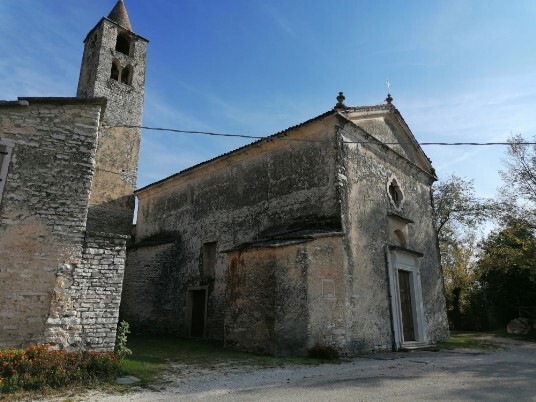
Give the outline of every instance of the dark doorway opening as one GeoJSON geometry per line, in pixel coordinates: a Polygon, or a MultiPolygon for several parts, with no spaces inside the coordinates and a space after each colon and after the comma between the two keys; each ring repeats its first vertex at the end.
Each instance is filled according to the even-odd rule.
{"type": "Polygon", "coordinates": [[[407,271],[399,270],[398,273],[399,283],[400,301],[401,313],[402,317],[403,337],[403,341],[415,341],[414,325],[413,320],[413,312],[411,298],[411,284],[410,286],[411,273],[407,271]]]}
{"type": "Polygon", "coordinates": [[[190,336],[192,337],[201,338],[205,337],[206,313],[206,289],[201,289],[197,290],[190,290],[191,304],[191,313],[190,336]]]}

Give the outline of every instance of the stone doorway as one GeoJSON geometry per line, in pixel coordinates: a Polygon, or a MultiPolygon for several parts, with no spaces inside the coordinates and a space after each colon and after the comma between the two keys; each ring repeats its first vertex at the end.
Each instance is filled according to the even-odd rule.
{"type": "Polygon", "coordinates": [[[411,272],[400,270],[398,272],[399,286],[400,306],[402,322],[403,342],[411,341],[415,341],[413,311],[411,297],[411,284],[410,286],[411,272]]]}
{"type": "Polygon", "coordinates": [[[388,267],[390,287],[391,301],[392,324],[394,340],[394,349],[397,350],[404,347],[419,347],[427,344],[424,315],[424,309],[419,267],[419,260],[423,255],[417,252],[400,247],[395,246],[391,246],[388,252],[388,267]]]}
{"type": "Polygon", "coordinates": [[[206,337],[207,306],[208,298],[206,287],[188,288],[187,313],[187,321],[189,325],[189,337],[202,338],[206,337]]]}

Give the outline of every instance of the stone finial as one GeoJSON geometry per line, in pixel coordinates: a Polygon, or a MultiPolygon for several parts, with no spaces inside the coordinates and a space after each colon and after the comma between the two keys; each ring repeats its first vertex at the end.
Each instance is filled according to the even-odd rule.
{"type": "Polygon", "coordinates": [[[115,6],[110,13],[107,18],[112,21],[116,23],[120,26],[132,32],[133,31],[128,15],[126,8],[124,4],[123,0],[118,0],[115,6]]]}
{"type": "Polygon", "coordinates": [[[392,104],[393,99],[390,93],[388,93],[387,98],[384,100],[388,103],[386,104],[392,104]]]}
{"type": "Polygon", "coordinates": [[[339,94],[336,99],[337,99],[337,103],[334,107],[335,110],[342,110],[346,109],[346,105],[344,103],[345,97],[343,93],[344,92],[339,92],[339,94]]]}

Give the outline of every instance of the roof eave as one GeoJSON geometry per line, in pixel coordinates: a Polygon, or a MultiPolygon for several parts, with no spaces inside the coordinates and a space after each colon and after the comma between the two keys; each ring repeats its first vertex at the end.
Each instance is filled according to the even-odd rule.
{"type": "Polygon", "coordinates": [[[115,25],[119,28],[127,32],[137,38],[149,43],[150,41],[146,38],[133,32],[128,30],[120,25],[116,22],[106,17],[102,17],[99,21],[89,33],[88,33],[82,43],[86,43],[89,38],[93,33],[102,23],[105,20],[115,25]]]}
{"type": "Polygon", "coordinates": [[[331,110],[297,125],[295,125],[284,130],[258,140],[218,156],[185,169],[165,178],[150,184],[133,192],[137,195],[149,189],[163,184],[173,179],[181,176],[185,174],[221,160],[258,145],[286,135],[298,129],[302,128],[331,116],[339,114],[336,110],[331,110]]]}

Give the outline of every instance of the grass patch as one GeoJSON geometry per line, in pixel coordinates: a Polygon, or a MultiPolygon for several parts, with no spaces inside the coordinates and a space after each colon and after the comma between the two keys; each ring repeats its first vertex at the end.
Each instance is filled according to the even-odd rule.
{"type": "Polygon", "coordinates": [[[123,359],[123,375],[131,375],[142,379],[136,385],[146,386],[157,379],[168,368],[172,362],[188,364],[188,366],[208,369],[216,367],[220,364],[226,364],[249,365],[255,367],[280,367],[291,364],[304,365],[316,365],[326,363],[324,360],[301,357],[277,357],[252,354],[224,348],[222,343],[217,341],[190,339],[186,339],[170,336],[152,336],[130,335],[128,341],[128,347],[134,352],[123,359]]]}
{"type": "Polygon", "coordinates": [[[122,363],[122,375],[127,376],[134,376],[142,380],[134,385],[145,386],[152,382],[165,370],[169,367],[169,362],[163,358],[134,354],[125,358],[122,363]]]}
{"type": "Polygon", "coordinates": [[[474,332],[456,331],[452,331],[449,341],[438,343],[437,346],[439,350],[450,350],[463,348],[472,349],[496,349],[500,347],[497,343],[484,339],[482,339],[483,336],[490,335],[490,333],[484,332],[474,332]]]}

